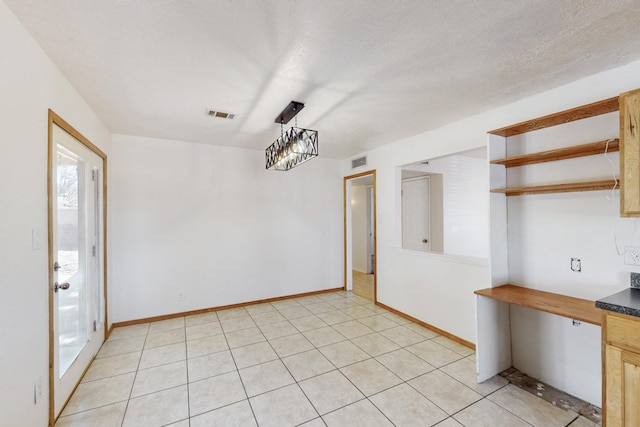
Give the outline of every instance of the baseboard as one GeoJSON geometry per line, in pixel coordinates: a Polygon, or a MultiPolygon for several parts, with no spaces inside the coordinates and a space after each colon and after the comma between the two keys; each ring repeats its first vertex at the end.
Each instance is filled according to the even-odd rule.
{"type": "Polygon", "coordinates": [[[474,352],[476,348],[475,344],[434,326],[413,317],[395,309],[377,301],[376,300],[375,304],[397,315],[420,325],[439,334],[448,338],[465,346],[474,350],[474,352]]]}
{"type": "Polygon", "coordinates": [[[345,290],[341,287],[339,288],[334,288],[297,294],[252,301],[208,308],[157,316],[120,322],[116,322],[112,324],[109,334],[113,328],[133,325],[164,320],[192,315],[201,314],[216,311],[253,305],[278,301],[283,300],[334,292],[345,290]]]}
{"type": "Polygon", "coordinates": [[[105,342],[108,339],[113,331],[114,327],[114,324],[111,324],[111,326],[107,328],[106,327],[105,342]]]}

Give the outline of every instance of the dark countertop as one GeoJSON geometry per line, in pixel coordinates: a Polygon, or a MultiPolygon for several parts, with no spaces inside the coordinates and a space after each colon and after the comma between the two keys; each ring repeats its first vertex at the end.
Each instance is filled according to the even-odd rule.
{"type": "Polygon", "coordinates": [[[640,288],[629,288],[615,294],[596,301],[595,305],[598,308],[614,312],[632,316],[640,317],[640,288]]]}

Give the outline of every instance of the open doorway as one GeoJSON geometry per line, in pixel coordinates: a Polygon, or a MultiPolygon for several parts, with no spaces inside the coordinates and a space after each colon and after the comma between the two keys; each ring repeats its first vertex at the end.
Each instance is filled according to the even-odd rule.
{"type": "Polygon", "coordinates": [[[344,177],[344,245],[345,249],[344,276],[345,289],[372,301],[376,301],[376,236],[375,171],[368,171],[360,174],[344,177]]]}

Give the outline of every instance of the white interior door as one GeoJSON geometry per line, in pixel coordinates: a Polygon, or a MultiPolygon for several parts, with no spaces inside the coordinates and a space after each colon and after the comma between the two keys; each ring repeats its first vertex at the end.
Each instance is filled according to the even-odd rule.
{"type": "Polygon", "coordinates": [[[402,181],[402,248],[421,251],[431,251],[430,238],[430,180],[428,176],[406,179],[402,181]]]}
{"type": "Polygon", "coordinates": [[[52,293],[53,363],[52,376],[54,417],[58,416],[86,368],[97,353],[104,340],[104,289],[103,276],[104,260],[102,251],[103,231],[103,197],[102,193],[103,159],[58,125],[52,124],[51,175],[51,249],[53,262],[52,269],[53,282],[51,288],[52,293]]]}
{"type": "Polygon", "coordinates": [[[374,198],[374,190],[372,186],[367,188],[367,272],[374,275],[374,258],[375,254],[374,233],[374,208],[373,204],[374,198]]]}

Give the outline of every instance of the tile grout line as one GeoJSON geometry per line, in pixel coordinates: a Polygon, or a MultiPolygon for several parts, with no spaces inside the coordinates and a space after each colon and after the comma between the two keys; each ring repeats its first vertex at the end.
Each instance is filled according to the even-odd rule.
{"type": "MultiPolygon", "coordinates": [[[[396,326],[392,326],[388,328],[379,330],[375,330],[370,328],[372,332],[367,334],[350,338],[345,336],[339,331],[335,331],[344,336],[346,340],[360,349],[366,353],[369,357],[369,359],[363,360],[365,361],[369,360],[373,360],[380,364],[380,362],[375,358],[401,349],[406,350],[407,347],[436,338],[438,336],[429,338],[422,336],[424,339],[416,343],[404,346],[392,340],[380,333],[382,331],[395,328],[396,327],[404,327],[404,324],[396,324],[396,326]],[[373,334],[379,335],[389,340],[395,344],[399,346],[399,348],[382,353],[376,356],[369,353],[355,342],[352,341],[363,336],[375,335],[373,334]]],[[[355,388],[361,392],[364,398],[343,406],[332,411],[324,415],[340,410],[345,407],[363,400],[366,400],[370,402],[389,422],[393,423],[383,411],[372,401],[371,402],[371,397],[375,396],[395,387],[402,384],[406,384],[411,387],[411,385],[406,381],[401,378],[397,377],[397,375],[391,371],[396,377],[401,380],[401,383],[389,387],[385,389],[379,391],[375,393],[370,396],[368,396],[353,383],[349,378],[345,376],[345,377],[355,388]]],[[[359,363],[364,361],[362,361],[347,365],[346,364],[343,368],[359,363]]],[[[440,408],[447,416],[445,419],[450,417],[448,413],[441,408],[440,408]]],[[[344,377],[344,373],[342,373],[341,368],[335,367],[344,377]]],[[[439,408],[435,403],[430,401],[426,396],[422,396],[429,401],[439,408]]],[[[354,318],[354,320],[359,322],[361,324],[367,326],[367,325],[354,318]]],[[[362,317],[371,317],[376,314],[371,315],[362,317]]],[[[462,356],[460,360],[467,356],[462,356]]],[[[438,370],[441,368],[436,368],[433,370],[438,370]]],[[[333,325],[330,325],[334,331],[333,325]]],[[[395,320],[388,319],[393,322],[395,320]]],[[[416,356],[421,359],[417,354],[416,356]]],[[[346,323],[345,321],[340,323],[346,323]]],[[[342,308],[342,310],[338,309],[344,312],[342,308]]],[[[383,317],[388,318],[383,315],[383,317]]],[[[450,363],[455,363],[454,361],[450,363]]],[[[438,423],[444,420],[439,421],[438,423]]],[[[344,313],[348,315],[350,314],[344,313]]]]}
{"type": "MultiPolygon", "coordinates": [[[[238,376],[242,385],[246,398],[248,404],[252,413],[255,423],[259,426],[256,414],[245,386],[244,382],[240,373],[240,369],[237,364],[236,359],[230,346],[225,332],[221,322],[220,322],[223,335],[236,370],[238,376]]],[[[208,412],[215,411],[221,408],[215,408],[208,412]]],[[[235,402],[225,406],[229,406],[239,402],[235,402]]],[[[220,321],[221,319],[217,316],[220,321]]],[[[249,316],[251,315],[247,312],[249,316]]]]}
{"type": "MultiPolygon", "coordinates": [[[[340,409],[363,400],[367,399],[366,395],[354,384],[353,384],[349,378],[344,375],[338,366],[326,357],[320,350],[321,347],[317,347],[316,345],[309,341],[302,331],[299,330],[295,325],[291,323],[291,319],[287,318],[283,315],[288,323],[290,323],[297,331],[297,333],[276,338],[275,339],[291,336],[298,334],[302,335],[314,348],[307,351],[316,350],[332,365],[334,369],[330,371],[312,376],[303,380],[297,380],[289,368],[284,362],[281,357],[270,342],[269,338],[267,341],[276,355],[291,377],[294,381],[294,382],[303,394],[309,403],[314,409],[319,418],[326,427],[326,422],[324,421],[323,416],[340,409]],[[300,384],[300,382],[309,380],[334,371],[337,371],[359,391],[363,396],[363,398],[348,404],[322,415],[320,413],[318,409],[311,400],[300,384]]],[[[329,327],[342,336],[345,340],[350,342],[351,340],[333,328],[333,325],[327,324],[327,327],[329,327]]],[[[318,316],[312,313],[316,317],[318,317],[321,321],[325,321],[318,316]]],[[[317,418],[314,417],[312,420],[306,420],[303,424],[317,418]]],[[[294,353],[294,354],[286,356],[287,357],[302,353],[294,353]]],[[[288,386],[289,385],[278,388],[280,389],[288,386]]],[[[351,322],[350,320],[341,323],[351,322]]],[[[337,309],[335,311],[341,311],[343,310],[337,309]]],[[[276,310],[282,314],[276,307],[276,310]]],[[[269,393],[266,392],[262,394],[269,393]]],[[[323,328],[321,327],[316,329],[323,328]]]]}
{"type": "Polygon", "coordinates": [[[147,338],[149,333],[150,325],[149,326],[143,342],[142,349],[138,363],[131,386],[128,399],[127,399],[121,422],[121,427],[123,427],[129,407],[129,402],[130,404],[131,397],[137,376],[143,356],[147,338]]]}
{"type": "MultiPolygon", "coordinates": [[[[396,374],[391,371],[390,372],[400,380],[402,380],[400,384],[396,384],[385,389],[379,391],[375,393],[370,396],[368,396],[348,377],[343,373],[341,369],[363,362],[370,360],[374,360],[375,362],[379,363],[386,369],[376,358],[378,356],[374,356],[358,345],[357,343],[353,342],[353,339],[365,336],[376,334],[386,338],[385,336],[381,334],[377,331],[370,328],[372,332],[367,334],[350,338],[346,336],[342,333],[334,328],[333,329],[334,324],[328,326],[346,339],[344,340],[347,341],[361,350],[370,357],[364,360],[355,362],[351,364],[346,365],[341,368],[334,364],[331,360],[327,359],[334,367],[334,371],[338,371],[352,386],[362,394],[363,398],[347,404],[319,416],[324,423],[324,419],[322,417],[334,412],[338,411],[346,407],[362,401],[366,400],[374,406],[380,413],[383,416],[393,425],[395,425],[381,409],[376,406],[374,402],[370,399],[371,397],[384,392],[401,384],[406,383],[403,379],[398,377],[396,374]]],[[[315,405],[311,401],[304,391],[304,389],[299,385],[299,381],[294,378],[294,379],[313,407],[315,408],[315,405]]],[[[379,356],[393,352],[406,347],[394,342],[394,344],[399,346],[400,348],[392,350],[388,352],[382,353],[379,356]]],[[[316,350],[320,351],[320,348],[329,346],[334,344],[330,344],[326,346],[318,347],[315,344],[311,343],[316,350]]],[[[327,373],[323,373],[312,377],[306,378],[304,381],[326,374],[327,373]]],[[[397,325],[386,329],[391,329],[395,327],[400,327],[404,325],[396,324],[397,325]]],[[[357,319],[353,318],[353,322],[354,320],[363,325],[368,326],[361,322],[357,319]]],[[[340,311],[349,316],[349,314],[344,312],[344,309],[337,309],[340,311]]],[[[336,324],[342,324],[352,321],[340,322],[336,324]]],[[[302,331],[297,330],[303,337],[304,335],[302,331]]],[[[426,339],[418,342],[423,342],[429,339],[424,337],[422,337],[426,339]]],[[[371,317],[377,314],[374,313],[370,316],[364,316],[367,317],[371,317]]],[[[444,413],[448,415],[446,411],[443,410],[444,413]]],[[[320,413],[316,408],[316,412],[320,413]]],[[[390,321],[394,320],[389,319],[390,321]]]]}
{"type": "MultiPolygon", "coordinates": [[[[407,324],[397,324],[397,326],[393,326],[389,328],[383,329],[379,331],[374,330],[371,334],[362,335],[364,336],[373,335],[374,333],[382,336],[390,340],[400,347],[397,349],[393,350],[374,356],[366,352],[366,350],[361,348],[357,343],[351,342],[356,338],[360,337],[347,338],[348,341],[355,345],[369,355],[371,358],[366,360],[374,360],[379,363],[376,358],[377,357],[397,351],[401,349],[405,350],[419,358],[420,360],[425,360],[418,356],[406,348],[426,341],[430,341],[441,336],[440,334],[433,337],[429,338],[422,336],[424,339],[412,344],[406,345],[404,346],[381,334],[380,332],[386,330],[392,329],[396,327],[403,327],[407,324]]],[[[453,418],[453,414],[450,414],[426,396],[417,390],[410,384],[409,385],[409,380],[404,380],[401,378],[399,378],[402,382],[399,384],[394,385],[369,396],[367,396],[363,393],[366,398],[350,403],[352,404],[360,401],[365,399],[369,401],[381,414],[393,424],[393,423],[383,411],[372,401],[371,402],[371,397],[375,396],[400,385],[405,384],[410,387],[430,402],[436,407],[440,409],[446,416],[445,418],[439,421],[434,425],[438,424],[449,418],[453,418]]],[[[460,361],[465,359],[469,355],[462,355],[454,350],[443,345],[436,341],[435,343],[461,356],[460,358],[447,364],[437,367],[434,366],[434,370],[429,372],[432,372],[437,370],[448,376],[447,372],[441,371],[441,368],[460,361]]],[[[347,380],[362,393],[362,392],[347,376],[347,380]]],[[[470,406],[476,403],[485,397],[478,393],[482,397],[477,401],[475,401],[468,406],[470,406]]],[[[328,413],[334,412],[345,407],[350,405],[346,405],[342,407],[328,413]]],[[[454,378],[453,379],[458,382],[463,386],[468,388],[469,387],[461,383],[454,378]]],[[[426,374],[418,375],[410,380],[412,380],[426,374]]],[[[337,369],[342,373],[340,368],[337,369]]],[[[391,371],[396,377],[398,376],[391,371]]],[[[355,364],[361,362],[353,362],[355,364]]],[[[388,319],[392,321],[394,320],[388,319]]]]}
{"type": "MultiPolygon", "coordinates": [[[[185,361],[186,377],[187,407],[187,418],[189,426],[191,426],[191,410],[190,393],[190,389],[189,384],[190,386],[189,373],[189,353],[187,339],[187,324],[186,317],[184,317],[184,326],[185,350],[185,361]]],[[[218,318],[216,313],[216,319],[218,318]]]]}
{"type": "MultiPolygon", "coordinates": [[[[300,386],[299,381],[294,378],[290,371],[289,372],[292,377],[307,399],[314,408],[320,417],[324,424],[324,419],[323,417],[329,414],[340,410],[346,407],[362,401],[366,400],[370,403],[392,424],[394,423],[377,407],[363,391],[355,384],[354,384],[352,380],[343,373],[341,369],[362,362],[369,360],[373,360],[379,363],[375,358],[375,357],[368,353],[363,349],[355,343],[354,344],[353,339],[358,337],[349,338],[339,331],[334,328],[334,325],[342,324],[353,321],[357,321],[360,325],[368,326],[366,325],[344,311],[344,309],[340,309],[336,307],[336,311],[342,312],[344,314],[352,318],[354,320],[348,320],[343,322],[339,322],[332,324],[328,324],[328,328],[329,327],[343,337],[345,340],[339,342],[348,342],[363,351],[369,358],[361,361],[355,362],[351,364],[346,365],[341,368],[336,365],[331,360],[327,359],[335,369],[329,372],[337,371],[341,375],[357,390],[362,394],[363,398],[347,404],[328,412],[323,415],[321,415],[311,400],[304,391],[304,389],[300,386]]],[[[327,344],[329,345],[319,347],[312,343],[311,343],[315,350],[319,351],[326,359],[326,356],[319,350],[323,347],[327,347],[334,344],[327,344]]],[[[372,332],[361,336],[364,336],[378,334],[378,332],[370,328],[372,332]]],[[[325,374],[328,372],[324,372],[326,373],[316,375],[302,380],[305,381],[325,374]]],[[[299,334],[300,334],[308,340],[302,331],[301,331],[294,325],[299,334]]],[[[381,391],[375,394],[381,393],[389,389],[398,386],[396,385],[393,386],[381,391]]],[[[279,358],[282,364],[289,370],[287,366],[284,363],[280,357],[279,358]]],[[[315,316],[322,320],[325,320],[319,316],[315,316]]],[[[287,319],[288,322],[291,323],[291,319],[287,319]]],[[[376,315],[375,313],[370,316],[376,315]]],[[[332,306],[333,304],[328,303],[332,306]]],[[[404,348],[403,346],[399,348],[404,348]]],[[[395,373],[393,374],[397,377],[395,373]]],[[[402,380],[401,378],[398,379],[402,380]]],[[[382,353],[387,354],[388,353],[382,353]]],[[[397,325],[400,326],[402,325],[397,325]]],[[[390,329],[392,328],[387,328],[390,329]]],[[[333,343],[336,344],[338,343],[333,343]]]]}
{"type": "MultiPolygon", "coordinates": [[[[326,425],[323,418],[318,409],[313,403],[298,381],[289,368],[284,362],[281,357],[271,343],[269,339],[267,339],[267,343],[268,343],[278,358],[278,360],[285,368],[291,377],[298,388],[302,393],[315,411],[321,421],[326,425]]],[[[306,338],[308,340],[304,335],[296,326],[292,324],[293,327],[299,332],[296,332],[306,338]]],[[[302,424],[309,422],[316,418],[315,417],[311,420],[308,420],[303,422],[302,424]]],[[[287,322],[291,324],[290,318],[288,319],[283,315],[287,321],[287,322]]],[[[319,351],[313,343],[311,343],[315,350],[319,351]]],[[[274,308],[282,315],[282,313],[275,306],[274,308]]],[[[307,378],[305,380],[316,377],[323,374],[320,374],[313,377],[307,378]]],[[[286,357],[292,356],[296,354],[302,354],[300,353],[295,353],[286,357]]],[[[330,360],[329,362],[337,369],[333,363],[330,360]]],[[[287,336],[292,336],[296,334],[287,335],[287,336]]],[[[282,388],[286,387],[289,385],[281,387],[282,388]]],[[[269,393],[266,392],[262,394],[269,393]]]]}
{"type": "MultiPolygon", "coordinates": [[[[237,317],[233,317],[226,319],[221,319],[215,310],[216,318],[221,330],[220,334],[207,335],[201,339],[223,334],[223,336],[227,349],[210,352],[193,358],[202,357],[224,351],[228,351],[231,356],[234,363],[235,371],[240,379],[246,399],[251,409],[254,421],[258,422],[253,406],[250,399],[295,384],[315,411],[317,416],[303,423],[318,419],[326,425],[323,417],[329,414],[340,410],[348,406],[366,399],[389,421],[393,424],[392,420],[370,399],[373,397],[401,385],[406,384],[413,390],[433,404],[447,415],[445,418],[439,421],[435,425],[439,424],[450,418],[457,421],[454,416],[485,399],[501,408],[526,423],[531,425],[516,414],[499,404],[487,398],[508,386],[511,382],[505,384],[492,391],[486,395],[476,391],[442,369],[454,364],[470,358],[474,353],[466,355],[460,353],[434,339],[442,337],[443,336],[438,334],[432,337],[428,337],[415,331],[407,326],[414,324],[411,322],[398,323],[395,318],[391,318],[388,314],[394,314],[387,311],[384,312],[371,310],[372,314],[356,318],[349,313],[353,313],[359,306],[369,310],[369,302],[361,303],[357,301],[348,301],[354,299],[347,296],[342,296],[326,300],[321,298],[317,301],[304,304],[294,299],[296,306],[289,305],[279,308],[270,303],[272,310],[262,312],[252,313],[243,306],[245,314],[237,317]],[[293,381],[293,383],[257,394],[256,396],[249,397],[246,387],[245,382],[240,374],[241,369],[239,369],[233,350],[259,343],[252,343],[239,346],[232,349],[229,342],[227,335],[232,333],[249,329],[255,327],[264,340],[259,342],[266,342],[275,355],[277,360],[282,364],[293,381]],[[460,385],[469,389],[481,396],[479,400],[473,402],[452,414],[449,414],[414,387],[408,382],[434,371],[439,371],[460,385]],[[320,415],[319,411],[301,386],[300,383],[334,371],[339,373],[357,390],[365,397],[330,411],[323,415],[320,415]],[[373,361],[377,363],[397,377],[402,382],[378,391],[370,396],[365,395],[342,371],[343,369],[362,362],[373,361]],[[435,369],[405,380],[377,359],[377,358],[400,350],[404,350],[433,367],[435,369]],[[316,350],[321,356],[329,362],[333,369],[328,372],[321,373],[302,380],[297,380],[290,369],[284,362],[285,358],[316,350]],[[432,365],[417,354],[414,353],[408,348],[428,341],[432,341],[447,350],[455,353],[460,357],[455,360],[438,367],[432,365]],[[321,349],[333,345],[346,342],[354,346],[368,356],[366,359],[351,363],[342,367],[338,367],[333,361],[329,359],[322,353],[321,349]],[[311,349],[281,356],[276,350],[272,341],[290,336],[299,335],[307,342],[311,345],[311,349]],[[355,339],[375,335],[381,337],[391,342],[399,348],[383,352],[374,356],[354,341],[355,339]],[[332,343],[320,346],[316,345],[304,334],[323,328],[328,328],[339,335],[344,339],[336,343],[332,343]],[[383,332],[400,327],[404,328],[409,331],[419,335],[421,339],[417,342],[406,345],[399,343],[383,334],[383,332]],[[285,320],[296,332],[273,338],[267,338],[262,328],[285,320]],[[371,330],[363,335],[359,335],[349,338],[334,327],[349,322],[355,322],[371,330]],[[254,325],[250,327],[226,332],[222,325],[224,320],[231,320],[243,318],[248,317],[254,325]],[[390,326],[379,329],[375,329],[360,320],[374,317],[381,316],[391,322],[395,322],[395,326],[390,326]],[[293,322],[297,319],[301,319],[312,316],[327,324],[308,329],[302,325],[298,326],[293,322]],[[284,320],[259,324],[253,316],[265,313],[272,313],[277,313],[284,318],[284,320]],[[329,313],[336,311],[350,318],[350,320],[340,321],[329,325],[319,314],[329,313]],[[316,313],[308,309],[308,306],[322,303],[327,304],[334,308],[332,310],[320,313],[316,313]],[[281,312],[284,310],[288,310],[301,307],[307,311],[303,316],[288,317],[281,312]]],[[[194,341],[195,338],[191,340],[187,339],[187,316],[183,316],[183,326],[185,359],[187,396],[187,412],[189,425],[191,425],[190,395],[189,386],[191,384],[189,373],[189,341],[194,341]]],[[[132,398],[132,394],[141,364],[145,350],[145,346],[151,332],[151,322],[148,324],[136,370],[131,372],[133,374],[133,380],[129,394],[122,417],[121,426],[123,426],[129,409],[129,403],[132,398]]],[[[202,413],[212,412],[237,403],[234,402],[202,413]]],[[[128,373],[111,375],[87,382],[97,381],[101,379],[110,378],[128,373]]],[[[575,418],[566,425],[568,426],[575,422],[580,416],[578,413],[575,418]]],[[[270,362],[271,361],[254,364],[243,368],[244,369],[270,362]]],[[[159,365],[150,367],[149,369],[169,364],[175,362],[167,362],[159,365]]],[[[106,357],[113,357],[136,352],[129,352],[127,353],[116,354],[106,357]]],[[[198,381],[213,378],[219,374],[198,380],[198,381]]],[[[144,394],[147,395],[152,394],[159,391],[163,391],[168,389],[164,389],[144,394]]],[[[173,329],[167,329],[156,333],[166,332],[173,329]]],[[[287,314],[291,316],[295,311],[287,314]]],[[[163,345],[165,346],[172,345],[173,343],[163,345]]],[[[164,346],[159,346],[151,348],[159,348],[164,346]]],[[[212,323],[208,321],[202,324],[212,323]]],[[[92,410],[98,408],[92,408],[86,411],[92,410]]]]}
{"type": "MultiPolygon", "coordinates": [[[[360,348],[356,343],[352,342],[353,339],[359,337],[349,338],[345,336],[341,333],[333,328],[334,325],[345,323],[353,321],[358,321],[358,319],[352,318],[352,320],[348,320],[344,322],[339,322],[335,323],[332,325],[328,325],[326,326],[330,327],[336,331],[336,332],[344,337],[344,341],[340,341],[342,342],[347,341],[364,351],[365,350],[360,348]]],[[[302,334],[300,335],[304,336],[303,332],[299,330],[296,326],[292,324],[292,325],[298,332],[295,333],[290,335],[282,336],[284,337],[293,335],[298,334],[302,334]]],[[[282,359],[277,353],[270,342],[269,343],[270,339],[266,339],[266,341],[274,351],[278,357],[282,364],[282,359]]],[[[335,310],[333,311],[339,311],[348,316],[349,316],[349,314],[344,312],[345,309],[341,309],[334,306],[335,310]]],[[[224,328],[222,334],[223,335],[224,335],[225,340],[227,343],[228,348],[229,346],[229,350],[231,350],[230,346],[228,345],[228,341],[226,335],[227,333],[224,332],[224,328]]],[[[342,371],[340,371],[341,368],[338,368],[333,362],[329,361],[334,367],[336,371],[337,369],[343,376],[342,371]]],[[[365,336],[379,333],[379,331],[373,330],[371,331],[373,332],[363,335],[364,336],[365,336]]],[[[386,329],[389,329],[400,326],[404,326],[405,325],[396,324],[396,326],[392,326],[386,329]]],[[[318,350],[323,347],[327,346],[317,347],[315,344],[311,343],[314,347],[314,348],[318,350]]],[[[290,321],[297,318],[292,318],[290,319],[285,317],[285,320],[290,323],[292,322],[290,321]]],[[[236,370],[239,372],[240,371],[238,368],[234,357],[234,365],[236,366],[236,370]]],[[[346,365],[342,368],[346,367],[347,367],[360,362],[354,362],[353,364],[346,365]]],[[[375,357],[368,354],[370,356],[368,360],[372,359],[375,360],[375,357]]],[[[282,314],[279,309],[276,308],[278,307],[274,307],[277,312],[279,312],[282,316],[282,314]]],[[[265,326],[263,325],[257,325],[256,323],[256,327],[260,330],[260,326],[265,326]]],[[[435,338],[436,337],[428,338],[425,337],[425,340],[421,341],[422,342],[429,339],[435,338]]],[[[377,314],[375,314],[374,312],[374,314],[364,317],[371,317],[377,314]]],[[[187,355],[185,362],[188,364],[188,357],[187,355]]],[[[294,378],[293,378],[297,385],[299,382],[294,378]]],[[[185,336],[185,346],[187,345],[187,341],[185,336]]],[[[287,367],[283,364],[289,373],[291,374],[287,367]]],[[[249,312],[248,314],[252,319],[253,321],[253,318],[249,312]]],[[[368,399],[366,396],[360,400],[368,399]]],[[[306,378],[305,380],[316,377],[315,375],[314,377],[306,378]]],[[[248,395],[246,392],[246,388],[245,390],[245,394],[246,394],[248,399],[248,395]]],[[[230,331],[228,333],[235,332],[237,331],[230,331]]],[[[224,319],[226,320],[230,320],[234,318],[229,318],[231,319],[224,319]]],[[[157,333],[165,332],[167,331],[161,331],[157,333]]],[[[161,364],[160,366],[167,365],[165,364],[161,364]]],[[[233,358],[233,352],[229,352],[231,353],[233,358]]],[[[356,389],[358,388],[352,383],[356,389]]],[[[284,309],[291,308],[293,307],[288,307],[284,309]]],[[[185,323],[184,328],[186,328],[186,324],[185,323]]],[[[239,316],[238,318],[241,317],[245,317],[243,316],[239,316]]],[[[143,352],[144,350],[144,344],[143,346],[143,352]]],[[[303,317],[308,317],[306,316],[300,316],[303,317]]],[[[384,328],[380,331],[385,330],[384,328]]],[[[243,347],[244,346],[240,346],[239,348],[243,347]]],[[[256,365],[250,365],[253,366],[258,366],[256,365]]],[[[278,338],[282,338],[283,337],[278,337],[278,338]]],[[[168,345],[172,345],[170,344],[165,344],[168,345]]],[[[314,405],[311,402],[312,406],[314,405]]],[[[318,413],[319,417],[321,416],[318,413]]],[[[308,316],[314,315],[312,314],[308,316]]],[[[314,329],[318,329],[320,328],[316,328],[314,329]]],[[[403,348],[405,347],[401,347],[399,348],[403,348]]],[[[298,354],[300,353],[296,353],[294,354],[298,354]]],[[[137,372],[136,370],[136,374],[137,376],[137,372]]],[[[300,305],[303,307],[305,306],[300,305]]],[[[277,338],[273,338],[276,339],[278,339],[277,338]]],[[[249,328],[244,328],[247,329],[249,328]]],[[[146,339],[145,342],[146,344],[146,339]]],[[[162,346],[157,346],[160,347],[162,346]]],[[[184,350],[187,351],[189,350],[184,350]]],[[[396,350],[391,350],[394,351],[396,350]]],[[[387,353],[382,353],[385,354],[387,353]]],[[[138,365],[139,366],[140,362],[138,365]]],[[[243,386],[244,388],[244,383],[243,386]]]]}
{"type": "MultiPolygon", "coordinates": [[[[333,366],[335,368],[333,371],[337,371],[353,386],[362,394],[363,398],[355,401],[343,406],[330,411],[323,415],[320,415],[319,412],[313,403],[309,398],[302,387],[301,388],[300,383],[301,382],[294,378],[293,376],[289,369],[284,362],[283,362],[281,357],[276,353],[276,354],[281,362],[285,367],[294,380],[305,396],[310,403],[314,408],[318,414],[320,418],[324,421],[323,416],[341,409],[355,403],[359,402],[363,400],[368,400],[384,417],[388,419],[388,417],[372,402],[371,401],[368,396],[353,383],[349,378],[345,376],[341,369],[362,362],[369,360],[374,360],[379,363],[375,358],[375,357],[368,353],[363,349],[355,343],[352,340],[356,338],[361,337],[360,336],[352,337],[354,338],[349,338],[339,331],[334,328],[333,326],[339,324],[343,324],[348,322],[357,321],[361,324],[365,326],[368,326],[359,321],[359,319],[354,318],[350,315],[344,311],[346,309],[341,309],[334,306],[335,310],[333,311],[339,311],[348,316],[352,318],[352,320],[348,320],[343,322],[339,322],[332,324],[327,324],[327,326],[334,330],[336,332],[344,338],[344,341],[340,341],[340,342],[344,342],[346,341],[354,345],[358,348],[362,350],[366,354],[370,357],[369,358],[364,360],[355,362],[351,364],[346,365],[342,367],[341,368],[334,364],[331,360],[327,359],[333,366]]],[[[323,347],[326,347],[334,344],[330,344],[323,346],[319,347],[312,343],[311,343],[314,347],[314,349],[318,351],[322,354],[323,353],[319,350],[323,347]]],[[[365,336],[376,334],[382,335],[377,331],[370,328],[372,332],[361,336],[365,336]]],[[[306,338],[306,337],[303,332],[304,331],[299,330],[296,326],[292,324],[294,328],[298,331],[297,333],[301,335],[306,338]]],[[[327,373],[326,371],[325,373],[319,374],[305,379],[301,381],[306,381],[310,379],[318,377],[327,373]]],[[[387,390],[396,386],[398,385],[394,385],[394,386],[388,388],[384,390],[382,390],[375,394],[381,393],[387,390]]],[[[386,329],[392,329],[390,328],[404,326],[396,323],[396,325],[386,329]]],[[[296,318],[290,319],[285,317],[285,318],[290,324],[292,320],[296,318]]],[[[369,316],[364,316],[367,317],[372,317],[376,315],[378,315],[374,313],[369,316]]],[[[324,320],[323,319],[316,315],[315,317],[317,317],[321,320],[324,320]]],[[[391,352],[394,351],[399,350],[397,349],[393,350],[389,351],[391,352]]],[[[291,336],[296,334],[290,334],[292,335],[288,335],[286,336],[291,336]]],[[[380,354],[385,354],[390,353],[388,352],[380,354]]],[[[398,346],[400,344],[394,343],[398,346]]],[[[323,328],[321,327],[319,328],[314,328],[317,329],[323,328]]],[[[276,350],[271,346],[274,351],[276,350]]],[[[399,347],[399,348],[400,349],[405,347],[399,347]]],[[[393,322],[393,320],[389,319],[389,320],[393,322]]],[[[424,340],[427,340],[426,336],[424,340]]],[[[301,353],[297,353],[295,354],[299,354],[301,353]]],[[[398,379],[402,380],[401,378],[398,379]]],[[[266,341],[269,342],[269,340],[266,341]]],[[[387,369],[386,366],[385,369],[387,369]]],[[[283,337],[278,337],[281,338],[283,337]]],[[[338,343],[333,343],[336,344],[338,343]]],[[[269,392],[264,392],[267,393],[269,392]]]]}
{"type": "MultiPolygon", "coordinates": [[[[309,341],[302,331],[298,330],[298,332],[308,340],[313,346],[316,351],[320,352],[323,356],[335,369],[332,371],[327,372],[310,377],[301,381],[306,381],[334,371],[337,371],[343,377],[357,390],[362,394],[363,398],[347,404],[321,415],[317,409],[316,410],[322,422],[326,425],[326,423],[323,417],[329,414],[337,411],[346,407],[365,400],[369,400],[365,393],[356,386],[341,370],[337,365],[326,357],[320,350],[320,348],[339,343],[347,341],[355,345],[363,351],[371,358],[366,360],[374,359],[373,356],[369,355],[365,350],[360,348],[357,344],[353,343],[351,339],[347,337],[339,331],[332,327],[337,324],[341,324],[353,321],[348,319],[348,321],[335,323],[336,324],[327,324],[327,326],[342,336],[345,340],[337,343],[329,344],[325,346],[319,347],[309,341]]],[[[294,379],[304,394],[307,399],[315,409],[315,406],[311,400],[304,391],[304,389],[299,385],[299,381],[294,378],[294,379]]],[[[341,309],[336,308],[336,311],[339,311],[357,321],[357,320],[341,309]]],[[[343,368],[355,364],[361,362],[355,362],[352,364],[343,366],[343,368]]],[[[385,414],[380,411],[383,416],[388,419],[385,414]]],[[[325,320],[316,315],[320,320],[324,321],[325,320]]],[[[389,420],[392,424],[391,420],[389,420]]]]}

